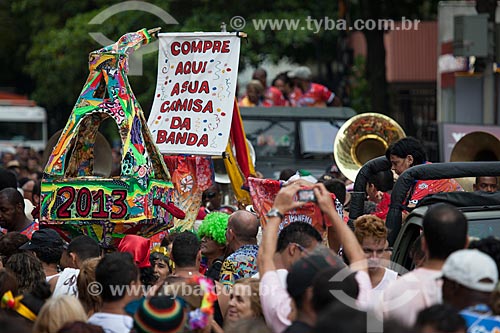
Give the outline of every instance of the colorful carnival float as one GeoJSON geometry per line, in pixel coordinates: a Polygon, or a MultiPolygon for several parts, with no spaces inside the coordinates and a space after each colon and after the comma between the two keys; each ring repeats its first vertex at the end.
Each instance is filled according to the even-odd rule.
{"type": "Polygon", "coordinates": [[[41,226],[56,229],[68,240],[80,234],[86,234],[99,241],[103,247],[115,247],[120,239],[129,234],[151,237],[173,227],[177,230],[192,230],[200,205],[202,192],[212,184],[214,176],[212,156],[224,157],[224,163],[239,201],[250,203],[249,193],[241,188],[247,177],[254,173],[235,96],[241,35],[231,33],[197,33],[157,34],[158,30],[143,30],[126,34],[115,43],[89,54],[90,73],[65,127],[54,145],[44,170],[40,215],[41,226]],[[156,38],[160,39],[157,86],[148,123],[128,81],[128,55],[156,38]],[[99,131],[100,124],[109,119],[117,126],[121,144],[121,165],[119,175],[111,176],[111,151],[106,140],[99,131]]]}
{"type": "Polygon", "coordinates": [[[128,64],[128,55],[143,45],[150,43],[155,38],[154,32],[144,29],[137,32],[125,34],[114,44],[90,53],[89,58],[90,73],[65,127],[52,151],[44,170],[40,216],[41,224],[58,230],[69,239],[80,234],[86,234],[96,239],[104,246],[109,247],[114,245],[114,240],[122,238],[126,234],[134,234],[149,237],[168,228],[172,220],[172,213],[182,218],[182,212],[177,210],[171,202],[173,188],[168,171],[161,155],[153,140],[141,108],[133,93],[127,78],[128,64]],[[121,142],[121,170],[119,176],[111,177],[98,169],[95,153],[99,126],[105,119],[112,119],[116,124],[121,142]]]}

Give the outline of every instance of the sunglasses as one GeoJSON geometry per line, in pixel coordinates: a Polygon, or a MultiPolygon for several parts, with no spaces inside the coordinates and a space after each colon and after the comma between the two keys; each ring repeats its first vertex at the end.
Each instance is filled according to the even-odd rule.
{"type": "Polygon", "coordinates": [[[309,255],[309,251],[301,245],[297,243],[290,243],[293,244],[298,248],[300,252],[304,253],[305,255],[309,255]]]}

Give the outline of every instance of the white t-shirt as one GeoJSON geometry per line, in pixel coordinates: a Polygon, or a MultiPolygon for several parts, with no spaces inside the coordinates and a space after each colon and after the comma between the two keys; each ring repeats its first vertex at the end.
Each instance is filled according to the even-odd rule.
{"type": "Polygon", "coordinates": [[[414,325],[418,314],[423,309],[442,302],[442,280],[438,279],[442,276],[441,270],[433,270],[425,268],[418,268],[406,274],[390,284],[382,293],[379,305],[376,309],[383,312],[383,317],[398,320],[410,327],[414,325]]]}
{"type": "Polygon", "coordinates": [[[133,327],[133,319],[131,316],[115,314],[100,312],[95,313],[89,318],[88,323],[94,325],[101,326],[105,333],[126,333],[130,332],[133,327]]]}
{"type": "Polygon", "coordinates": [[[79,274],[79,269],[69,268],[65,268],[60,274],[53,292],[52,296],[54,297],[64,295],[68,295],[78,297],[77,283],[77,279],[79,274]]]}
{"type": "Polygon", "coordinates": [[[393,282],[397,280],[398,276],[398,273],[385,267],[384,275],[382,279],[378,284],[378,285],[371,289],[369,296],[366,300],[366,303],[363,303],[363,309],[368,310],[372,310],[379,313],[378,314],[381,319],[382,317],[381,311],[376,308],[381,305],[384,290],[388,288],[393,282]]]}
{"type": "Polygon", "coordinates": [[[381,291],[387,288],[387,286],[398,278],[398,274],[397,272],[387,268],[385,268],[384,276],[383,277],[379,284],[372,289],[375,291],[381,291]]]}
{"type": "MultiPolygon", "coordinates": [[[[276,271],[279,277],[281,283],[284,289],[285,288],[286,290],[287,286],[287,282],[288,270],[284,269],[277,269],[276,271]]],[[[260,275],[258,271],[257,273],[252,276],[253,277],[251,278],[260,279],[260,275]]]]}
{"type": "Polygon", "coordinates": [[[60,273],[55,274],[50,276],[46,276],[46,282],[48,282],[52,279],[56,277],[59,277],[60,275],[60,273]]]}

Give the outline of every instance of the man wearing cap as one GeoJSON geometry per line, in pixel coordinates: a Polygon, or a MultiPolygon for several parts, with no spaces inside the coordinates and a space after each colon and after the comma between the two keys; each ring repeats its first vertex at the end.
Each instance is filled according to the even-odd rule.
{"type": "Polygon", "coordinates": [[[498,272],[496,263],[490,256],[477,250],[472,250],[469,249],[457,251],[450,255],[444,264],[442,271],[443,283],[442,290],[444,302],[449,304],[460,310],[462,315],[466,321],[468,332],[495,332],[500,330],[500,317],[493,315],[489,306],[491,299],[491,294],[495,289],[498,282],[498,272]]]}
{"type": "Polygon", "coordinates": [[[19,162],[20,161],[14,160],[10,161],[9,161],[6,166],[7,169],[15,173],[17,177],[20,173],[20,168],[21,166],[19,162]]]}
{"type": "Polygon", "coordinates": [[[43,229],[34,232],[30,241],[20,247],[19,249],[33,251],[34,253],[41,262],[44,270],[47,282],[59,275],[58,265],[62,255],[64,243],[60,235],[54,229],[43,229]]]}
{"type": "Polygon", "coordinates": [[[316,107],[339,106],[340,102],[333,92],[332,92],[326,87],[320,84],[311,82],[311,70],[305,66],[301,66],[288,73],[289,77],[293,80],[297,89],[291,94],[291,98],[296,106],[301,107],[316,107]]]}
{"type": "Polygon", "coordinates": [[[64,250],[61,259],[60,264],[64,269],[60,274],[49,281],[54,296],[67,295],[77,296],[78,292],[76,282],[79,274],[79,270],[85,260],[97,257],[99,257],[101,253],[99,245],[94,239],[86,235],[82,235],[72,239],[70,243],[63,246],[64,250]]]}

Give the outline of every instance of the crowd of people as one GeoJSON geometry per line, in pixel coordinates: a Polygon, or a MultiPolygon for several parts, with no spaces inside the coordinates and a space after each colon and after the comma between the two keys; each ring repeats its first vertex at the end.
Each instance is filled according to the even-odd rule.
{"type": "Polygon", "coordinates": [[[307,66],[301,66],[292,70],[280,73],[272,80],[272,84],[268,86],[267,77],[267,73],[263,68],[259,68],[253,73],[251,81],[247,83],[245,94],[239,101],[239,105],[243,107],[253,107],[257,106],[264,107],[281,106],[304,107],[317,107],[340,106],[340,99],[331,91],[325,86],[318,83],[312,82],[312,72],[307,66]]]}
{"type": "MultiPolygon", "coordinates": [[[[3,230],[0,240],[0,331],[5,332],[55,333],[60,332],[275,332],[279,333],[320,332],[491,332],[500,329],[500,290],[498,284],[500,257],[500,240],[493,238],[469,241],[467,217],[451,205],[438,204],[428,209],[423,220],[423,230],[412,249],[413,270],[404,274],[390,265],[391,253],[385,221],[389,207],[394,172],[399,175],[412,166],[428,162],[420,143],[413,138],[405,138],[390,146],[386,153],[393,169],[377,173],[367,181],[365,213],[354,221],[354,231],[346,224],[349,201],[345,180],[337,169],[333,168],[316,182],[310,177],[300,177],[296,170],[282,170],[280,177],[282,185],[266,215],[259,217],[252,208],[229,210],[221,204],[221,193],[217,183],[206,190],[198,217],[201,221],[192,231],[170,232],[157,247],[149,239],[135,235],[123,235],[115,249],[103,249],[95,239],[85,235],[74,236],[68,243],[55,229],[37,226],[36,210],[26,211],[26,200],[38,208],[40,195],[39,167],[28,167],[30,157],[4,156],[4,168],[0,170],[0,224],[3,230]],[[322,213],[313,216],[323,221],[294,222],[282,227],[284,216],[306,205],[315,205],[322,213]],[[296,200],[298,192],[305,189],[314,191],[314,203],[296,200]],[[326,232],[316,229],[317,225],[325,226],[326,232]],[[25,185],[34,182],[31,190],[25,185]]],[[[409,207],[431,193],[462,190],[453,179],[415,182],[404,204],[409,207]]],[[[477,177],[474,190],[496,192],[498,180],[494,177],[477,177]]]]}

